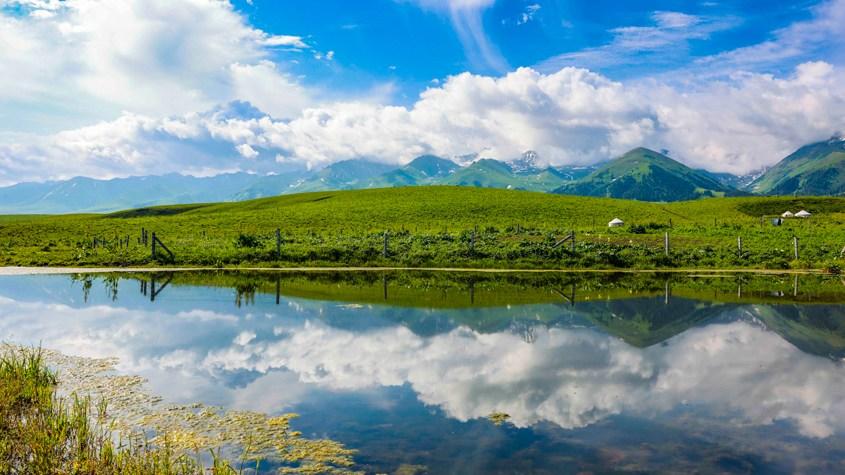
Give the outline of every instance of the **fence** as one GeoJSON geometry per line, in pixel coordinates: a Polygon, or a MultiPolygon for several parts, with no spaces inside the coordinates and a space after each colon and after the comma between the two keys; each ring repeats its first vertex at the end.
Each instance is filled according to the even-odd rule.
{"type": "MultiPolygon", "coordinates": [[[[502,230],[490,227],[480,232],[478,226],[456,233],[444,229],[441,233],[413,233],[405,229],[364,234],[344,232],[328,237],[311,232],[296,235],[288,234],[283,238],[282,229],[278,226],[270,235],[275,245],[272,253],[266,251],[268,237],[248,235],[243,247],[253,247],[251,253],[241,250],[239,256],[246,262],[331,262],[343,264],[356,263],[405,263],[416,254],[426,255],[425,250],[441,251],[442,256],[452,260],[504,262],[521,259],[551,265],[557,263],[575,266],[642,267],[650,262],[657,266],[695,265],[699,263],[706,267],[707,256],[724,260],[729,259],[737,265],[765,263],[777,256],[782,267],[785,261],[798,260],[805,254],[798,236],[792,236],[788,242],[789,254],[779,247],[787,248],[787,242],[777,241],[774,252],[770,244],[762,248],[758,238],[756,248],[741,233],[731,239],[736,244],[734,250],[726,252],[732,245],[726,238],[709,236],[709,244],[688,244],[692,237],[690,232],[680,234],[681,246],[676,242],[671,231],[645,233],[625,231],[601,233],[569,231],[543,231],[518,224],[502,230]],[[654,241],[662,236],[662,243],[654,241]]],[[[142,228],[136,241],[141,247],[149,249],[149,262],[177,263],[177,256],[156,232],[142,228]]],[[[96,236],[89,239],[92,248],[110,251],[132,248],[130,236],[108,239],[96,236]]],[[[186,256],[181,263],[196,262],[197,246],[194,236],[176,241],[186,256]]],[[[845,251],[836,246],[836,253],[809,253],[809,258],[827,260],[842,257],[845,251]]]]}

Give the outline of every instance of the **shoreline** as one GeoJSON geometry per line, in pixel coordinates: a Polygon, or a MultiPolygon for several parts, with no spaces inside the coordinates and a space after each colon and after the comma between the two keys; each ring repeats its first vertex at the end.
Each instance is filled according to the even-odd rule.
{"type": "Polygon", "coordinates": [[[782,275],[786,274],[809,275],[819,275],[830,274],[821,269],[754,269],[744,268],[736,269],[684,268],[662,269],[522,269],[500,268],[462,268],[438,267],[260,267],[94,267],[0,267],[0,276],[33,275],[87,274],[114,273],[143,273],[215,271],[235,272],[240,271],[292,273],[297,272],[396,272],[400,271],[427,272],[501,273],[505,274],[526,273],[599,273],[605,274],[618,273],[690,273],[698,277],[715,277],[719,274],[737,274],[744,273],[766,275],[782,275]]]}

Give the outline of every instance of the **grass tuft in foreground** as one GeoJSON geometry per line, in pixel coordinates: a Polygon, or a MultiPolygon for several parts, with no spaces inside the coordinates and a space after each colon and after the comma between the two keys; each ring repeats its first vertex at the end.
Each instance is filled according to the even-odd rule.
{"type": "MultiPolygon", "coordinates": [[[[35,474],[162,474],[166,475],[241,474],[247,469],[252,473],[272,467],[280,473],[350,473],[353,452],[335,441],[303,439],[300,433],[290,429],[291,414],[272,418],[255,413],[219,411],[199,405],[169,407],[148,411],[143,418],[155,436],[149,437],[150,431],[114,418],[110,414],[108,397],[102,397],[100,404],[93,404],[90,396],[63,395],[56,372],[50,368],[55,353],[0,344],[0,473],[35,474]],[[231,453],[233,446],[241,450],[237,462],[231,463],[222,456],[231,453]]],[[[98,360],[87,360],[93,364],[70,367],[66,363],[78,360],[66,357],[58,365],[70,369],[70,379],[80,387],[116,386],[121,396],[115,400],[117,408],[126,403],[143,406],[150,398],[138,391],[139,379],[116,376],[102,376],[102,371],[111,367],[98,360]]]]}

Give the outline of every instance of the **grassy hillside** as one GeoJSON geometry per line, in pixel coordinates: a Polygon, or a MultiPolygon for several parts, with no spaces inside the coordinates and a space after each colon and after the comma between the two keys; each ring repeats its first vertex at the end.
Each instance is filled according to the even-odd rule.
{"type": "Polygon", "coordinates": [[[529,169],[517,174],[507,163],[491,159],[481,159],[464,168],[458,170],[439,182],[443,184],[451,185],[493,188],[519,189],[535,191],[551,191],[569,180],[566,176],[554,169],[550,168],[542,170],[538,169],[529,169]]]}
{"type": "Polygon", "coordinates": [[[291,186],[289,190],[297,193],[330,189],[336,190],[356,187],[361,181],[373,176],[377,176],[395,170],[395,166],[363,160],[347,160],[337,162],[319,171],[311,177],[291,186]]]}
{"type": "Polygon", "coordinates": [[[839,253],[845,243],[845,198],[723,198],[666,204],[502,190],[453,187],[412,187],[400,188],[308,193],[234,203],[147,208],[108,215],[0,217],[0,265],[153,265],[148,248],[137,243],[142,229],[154,231],[176,255],[175,265],[322,265],[594,268],[713,267],[821,267],[838,264],[839,253]],[[761,223],[760,214],[773,214],[800,206],[814,212],[813,218],[789,220],[781,228],[761,223]],[[573,253],[568,244],[552,247],[568,230],[576,230],[576,246],[573,253]],[[283,238],[281,259],[275,253],[274,230],[280,227],[283,238]],[[792,259],[792,234],[800,238],[801,259],[792,259]],[[671,234],[672,251],[667,258],[663,251],[663,232],[671,234]],[[606,223],[616,216],[626,221],[626,227],[607,229],[606,223]],[[384,230],[390,233],[388,258],[382,256],[384,230]],[[743,255],[737,254],[736,237],[743,236],[743,255]],[[473,247],[472,229],[478,228],[473,247]]]}
{"type": "Polygon", "coordinates": [[[751,190],[756,193],[775,195],[842,195],[845,191],[845,141],[841,138],[833,138],[827,141],[810,144],[799,149],[768,170],[750,185],[751,190]]]}
{"type": "Polygon", "coordinates": [[[555,193],[585,196],[598,196],[651,201],[675,201],[690,200],[702,197],[731,196],[739,194],[736,190],[725,185],[707,173],[692,169],[662,154],[643,148],[637,148],[616,159],[605,164],[589,175],[573,183],[564,185],[557,189],[555,193]]]}
{"type": "Polygon", "coordinates": [[[405,186],[416,186],[430,184],[436,180],[447,176],[460,168],[457,164],[449,160],[430,155],[424,155],[416,158],[406,165],[402,167],[366,181],[362,188],[400,187],[405,186]]]}

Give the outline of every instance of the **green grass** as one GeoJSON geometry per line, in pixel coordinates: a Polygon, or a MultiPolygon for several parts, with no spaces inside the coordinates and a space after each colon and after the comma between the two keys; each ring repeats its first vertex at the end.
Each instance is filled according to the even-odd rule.
{"type": "Polygon", "coordinates": [[[450,187],[411,187],[401,188],[308,193],[233,203],[149,208],[106,215],[20,216],[0,217],[0,265],[137,266],[166,264],[204,266],[373,266],[521,268],[833,268],[840,265],[839,253],[845,243],[845,198],[716,198],[667,204],[503,190],[450,187]],[[175,261],[153,262],[148,248],[137,243],[142,228],[153,231],[175,254],[175,261]],[[804,208],[814,213],[813,218],[788,220],[782,227],[774,227],[759,217],[804,208]],[[553,249],[552,244],[570,230],[576,230],[576,247],[573,253],[568,244],[553,249]],[[281,259],[275,255],[274,230],[280,227],[283,238],[281,259]],[[671,233],[672,251],[668,258],[663,253],[663,232],[671,233]],[[608,229],[605,224],[616,216],[627,222],[622,229],[608,229]],[[389,256],[382,257],[383,231],[389,230],[389,256]],[[792,236],[799,236],[801,257],[793,259],[792,236]],[[736,241],[742,236],[744,254],[738,255],[736,241]],[[472,249],[472,229],[479,228],[472,249]],[[129,246],[117,244],[129,236],[129,246]],[[94,239],[107,244],[92,246],[94,239]]]}

